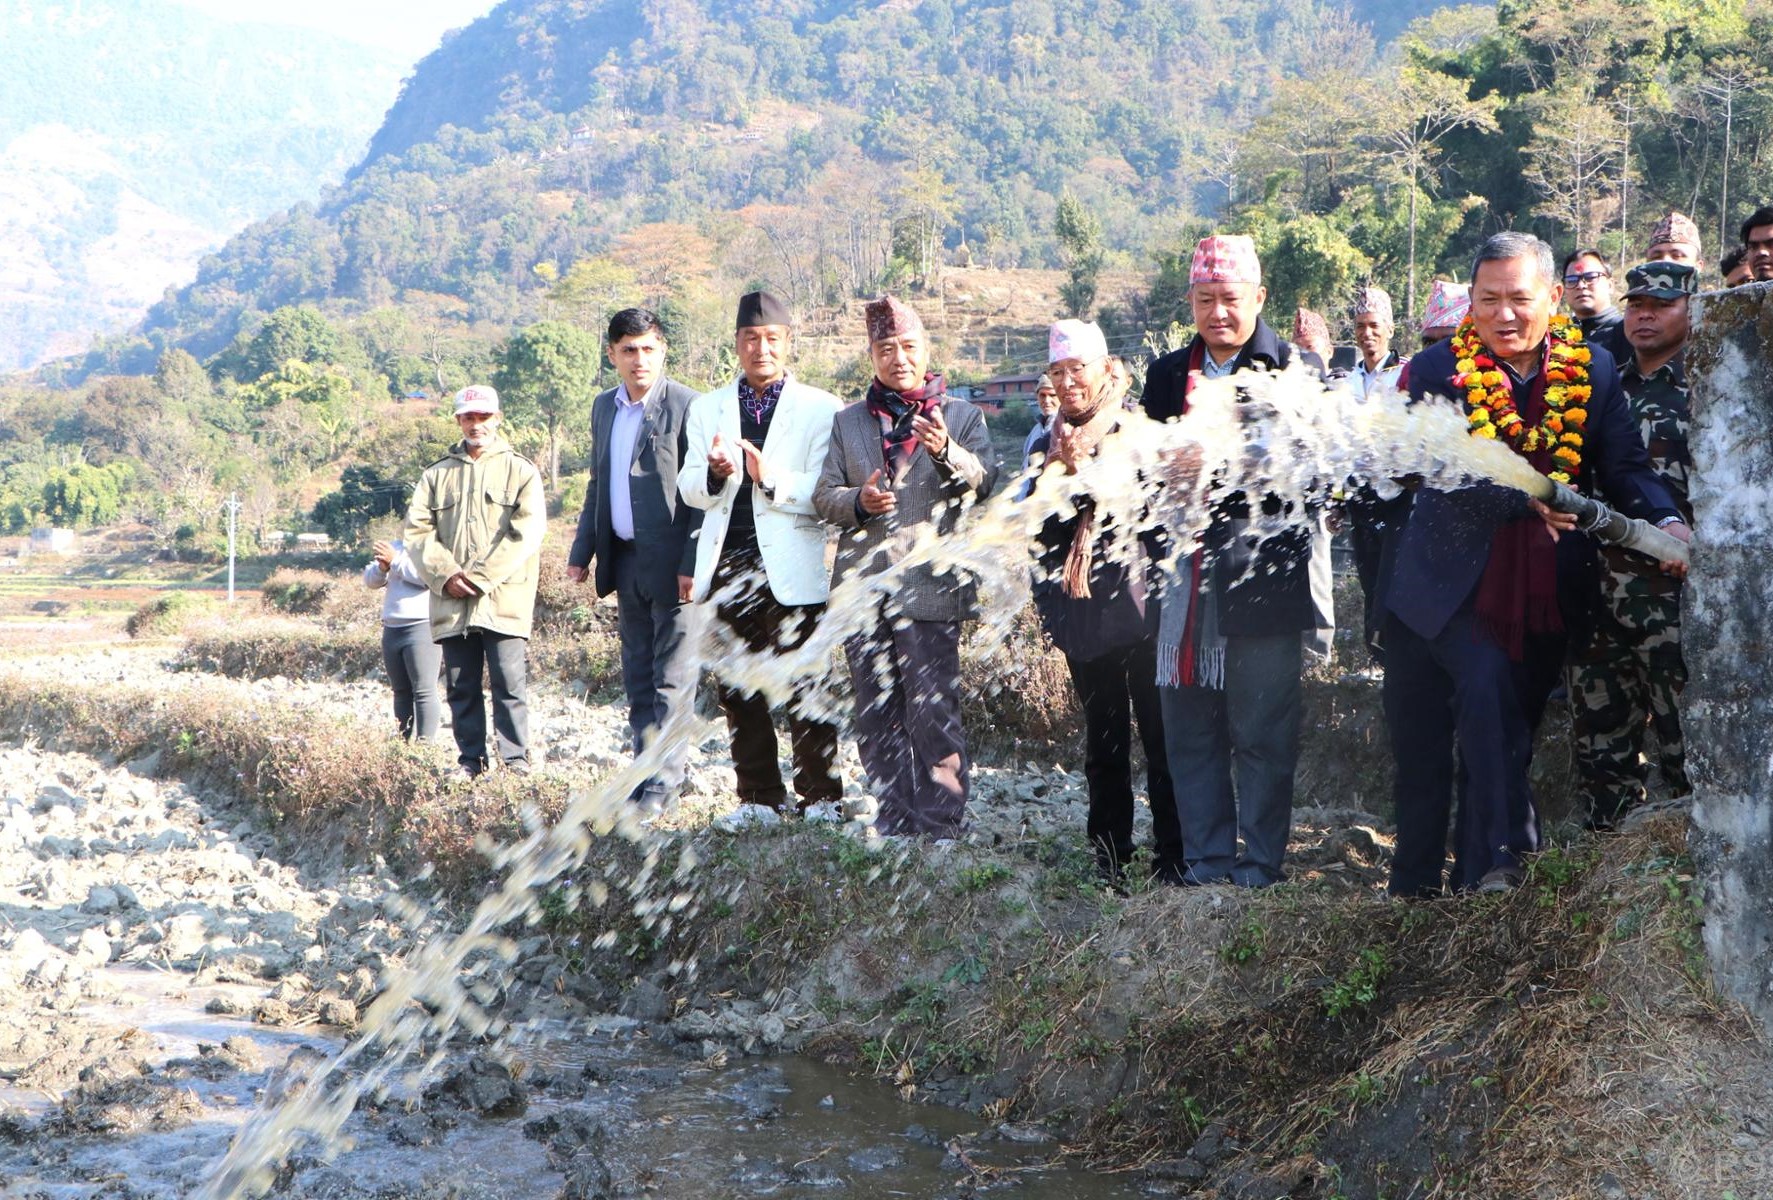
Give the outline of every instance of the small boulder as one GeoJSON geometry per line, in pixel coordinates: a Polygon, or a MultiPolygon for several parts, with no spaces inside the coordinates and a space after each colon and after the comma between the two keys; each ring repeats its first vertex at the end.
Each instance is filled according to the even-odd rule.
{"type": "Polygon", "coordinates": [[[528,1106],[524,1088],[513,1078],[505,1065],[491,1058],[478,1056],[457,1066],[441,1081],[425,1090],[426,1099],[448,1099],[484,1117],[507,1118],[521,1116],[528,1106]]]}
{"type": "Polygon", "coordinates": [[[297,1014],[291,1006],[283,1001],[268,997],[260,1002],[252,1011],[253,1022],[270,1026],[283,1027],[294,1025],[298,1020],[297,1014]]]}
{"type": "Polygon", "coordinates": [[[318,1000],[316,1011],[319,1020],[324,1024],[345,1027],[354,1027],[358,1019],[358,1008],[351,1000],[332,992],[322,993],[318,1000]]]}
{"type": "Polygon", "coordinates": [[[546,1144],[551,1153],[563,1160],[570,1159],[587,1150],[600,1154],[607,1150],[610,1132],[604,1121],[589,1109],[568,1107],[525,1123],[523,1133],[526,1138],[546,1144]]]}
{"type": "Polygon", "coordinates": [[[618,1005],[618,1013],[642,1021],[665,1021],[671,1014],[672,1003],[665,991],[652,981],[645,979],[636,979],[624,992],[618,1005]]]}
{"type": "Polygon", "coordinates": [[[871,1173],[894,1168],[902,1165],[904,1161],[903,1156],[897,1149],[889,1145],[879,1145],[855,1151],[848,1156],[847,1161],[851,1168],[859,1172],[871,1173]]]}
{"type": "Polygon", "coordinates": [[[97,885],[90,889],[86,898],[79,907],[82,912],[93,914],[106,914],[118,911],[123,906],[117,893],[111,886],[97,885]]]}
{"type": "Polygon", "coordinates": [[[199,1044],[199,1055],[223,1062],[238,1070],[255,1072],[263,1069],[264,1063],[256,1045],[247,1037],[237,1035],[226,1039],[219,1045],[199,1044]]]}
{"type": "Polygon", "coordinates": [[[561,1200],[611,1200],[615,1194],[612,1173],[601,1155],[589,1150],[574,1157],[566,1168],[564,1185],[559,1195],[561,1200]]]}
{"type": "Polygon", "coordinates": [[[205,950],[208,939],[209,913],[205,910],[182,913],[170,918],[164,923],[160,945],[160,951],[168,960],[177,961],[195,957],[205,950]]]}

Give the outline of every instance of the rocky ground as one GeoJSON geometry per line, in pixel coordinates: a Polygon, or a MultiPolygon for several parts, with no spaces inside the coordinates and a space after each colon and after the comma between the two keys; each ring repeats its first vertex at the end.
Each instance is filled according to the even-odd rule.
{"type": "MultiPolygon", "coordinates": [[[[0,1193],[3,1197],[183,1197],[198,1194],[240,1124],[341,1049],[384,970],[412,952],[412,934],[384,909],[402,883],[374,869],[332,873],[287,862],[236,801],[144,776],[151,762],[109,766],[89,757],[28,747],[0,751],[0,1193]]],[[[274,1187],[275,1195],[335,1198],[416,1196],[799,1195],[857,1181],[858,1194],[948,1194],[1005,1168],[1024,1173],[1054,1157],[1045,1131],[941,1113],[919,1117],[884,1087],[809,1063],[764,1068],[743,1058],[783,1046],[785,1021],[754,1000],[678,1014],[642,995],[623,1006],[639,1016],[597,1010],[597,992],[550,997],[550,986],[522,988],[502,1010],[516,1025],[498,1045],[464,1043],[440,1057],[427,1077],[360,1100],[341,1159],[315,1145],[297,1153],[274,1187]],[[660,1125],[701,1129],[696,1152],[658,1134],[660,1125]]],[[[1042,1174],[1053,1196],[1119,1196],[1120,1188],[1064,1168],[1042,1174]]],[[[545,938],[520,949],[521,978],[542,984],[545,938]]]]}

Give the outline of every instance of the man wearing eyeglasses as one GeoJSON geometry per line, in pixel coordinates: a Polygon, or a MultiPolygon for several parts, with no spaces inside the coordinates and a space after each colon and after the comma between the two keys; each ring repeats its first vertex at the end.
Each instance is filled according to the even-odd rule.
{"type": "Polygon", "coordinates": [[[1565,258],[1562,273],[1566,302],[1589,345],[1605,348],[1617,362],[1630,357],[1630,347],[1624,336],[1623,317],[1614,302],[1611,268],[1598,250],[1590,248],[1576,250],[1565,258]]]}

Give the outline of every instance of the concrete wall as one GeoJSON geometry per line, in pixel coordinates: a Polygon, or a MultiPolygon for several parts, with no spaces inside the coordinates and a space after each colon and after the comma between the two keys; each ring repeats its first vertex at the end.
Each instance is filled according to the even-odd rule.
{"type": "Polygon", "coordinates": [[[1695,333],[1686,358],[1692,382],[1696,555],[1685,601],[1683,644],[1690,680],[1683,704],[1686,741],[1695,781],[1692,848],[1705,888],[1705,940],[1719,987],[1746,1003],[1773,1033],[1773,283],[1703,296],[1695,305],[1695,333]]]}

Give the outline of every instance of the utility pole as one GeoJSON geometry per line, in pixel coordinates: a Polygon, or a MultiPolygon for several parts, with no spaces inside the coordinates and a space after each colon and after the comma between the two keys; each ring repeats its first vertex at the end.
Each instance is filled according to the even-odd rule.
{"type": "Polygon", "coordinates": [[[242,505],[237,494],[231,494],[224,502],[228,517],[228,584],[227,599],[231,605],[235,599],[236,523],[237,515],[242,505]]]}

